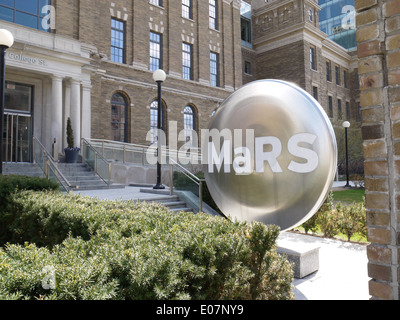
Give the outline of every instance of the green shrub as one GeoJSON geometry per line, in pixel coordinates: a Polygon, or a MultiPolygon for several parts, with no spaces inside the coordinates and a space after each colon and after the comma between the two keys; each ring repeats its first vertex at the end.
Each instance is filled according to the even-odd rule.
{"type": "Polygon", "coordinates": [[[353,234],[360,233],[366,236],[366,214],[365,205],[362,203],[355,203],[351,205],[343,206],[339,203],[337,207],[338,223],[338,227],[341,233],[345,234],[349,242],[353,234]]]}
{"type": "Polygon", "coordinates": [[[12,175],[8,176],[0,176],[0,246],[9,241],[11,236],[9,233],[9,226],[12,224],[15,217],[11,214],[12,210],[11,205],[12,207],[14,196],[12,195],[16,192],[26,190],[39,191],[43,191],[47,190],[52,191],[60,190],[58,184],[43,178],[36,177],[18,176],[12,175]]]}
{"type": "Polygon", "coordinates": [[[130,202],[105,201],[52,193],[23,192],[12,197],[14,212],[13,239],[20,244],[9,245],[0,251],[0,299],[56,299],[137,300],[148,299],[152,300],[189,299],[199,300],[210,299],[292,299],[293,270],[287,259],[276,252],[276,240],[279,234],[279,228],[256,223],[251,224],[234,222],[204,214],[194,215],[190,213],[173,214],[162,205],[130,202]],[[55,289],[43,290],[43,270],[49,267],[53,268],[55,276],[55,289]],[[38,245],[24,245],[22,241],[39,243],[43,248],[38,245]]]}

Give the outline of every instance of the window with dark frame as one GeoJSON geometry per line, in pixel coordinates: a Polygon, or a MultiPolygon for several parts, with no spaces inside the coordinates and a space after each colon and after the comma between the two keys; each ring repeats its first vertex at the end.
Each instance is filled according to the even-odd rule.
{"type": "Polygon", "coordinates": [[[340,99],[339,98],[337,102],[338,108],[338,120],[342,120],[343,119],[342,106],[342,100],[340,99]]]}
{"type": "Polygon", "coordinates": [[[120,93],[117,93],[112,96],[111,105],[111,117],[112,139],[113,141],[122,142],[127,142],[127,114],[128,106],[126,98],[120,93]]]}
{"type": "Polygon", "coordinates": [[[314,100],[315,98],[318,102],[318,87],[314,86],[313,87],[313,94],[314,100]]]}
{"type": "Polygon", "coordinates": [[[252,73],[252,67],[250,62],[247,61],[246,60],[244,65],[245,67],[245,74],[251,75],[252,73]]]}
{"type": "Polygon", "coordinates": [[[331,69],[331,65],[330,61],[326,61],[326,80],[330,82],[332,81],[331,69]]]}
{"type": "Polygon", "coordinates": [[[125,34],[126,30],[125,26],[125,22],[114,18],[112,18],[111,27],[111,61],[124,64],[126,61],[125,53],[126,49],[125,34]]]}
{"type": "Polygon", "coordinates": [[[316,48],[312,47],[310,49],[310,66],[312,70],[317,70],[316,58],[316,54],[315,49],[316,48]]]}
{"type": "Polygon", "coordinates": [[[340,68],[339,66],[335,66],[335,71],[336,85],[340,85],[341,84],[340,77],[340,68]]]}
{"type": "Polygon", "coordinates": [[[209,26],[211,29],[218,30],[218,19],[217,21],[218,13],[218,7],[217,0],[209,0],[209,26]]]}
{"type": "Polygon", "coordinates": [[[182,17],[189,19],[193,19],[193,15],[192,0],[182,0],[182,17]]]}
{"type": "Polygon", "coordinates": [[[189,80],[193,80],[193,72],[192,68],[193,60],[193,52],[192,45],[187,43],[183,43],[182,47],[182,51],[183,59],[182,57],[183,73],[183,79],[189,80]]]}
{"type": "Polygon", "coordinates": [[[186,106],[186,108],[184,110],[184,122],[185,138],[186,142],[193,141],[193,131],[195,131],[196,130],[195,125],[195,113],[194,109],[190,106],[186,106]]]}
{"type": "Polygon", "coordinates": [[[331,118],[333,118],[333,100],[332,96],[328,96],[328,116],[331,118]]]}
{"type": "Polygon", "coordinates": [[[210,52],[210,76],[211,86],[215,87],[219,87],[220,83],[219,68],[219,57],[218,53],[212,52],[210,52]]]}
{"type": "Polygon", "coordinates": [[[162,35],[154,32],[150,32],[150,69],[151,71],[155,71],[159,69],[162,69],[162,35]]]}
{"type": "Polygon", "coordinates": [[[150,0],[149,2],[152,4],[162,7],[162,0],[150,0]]]}

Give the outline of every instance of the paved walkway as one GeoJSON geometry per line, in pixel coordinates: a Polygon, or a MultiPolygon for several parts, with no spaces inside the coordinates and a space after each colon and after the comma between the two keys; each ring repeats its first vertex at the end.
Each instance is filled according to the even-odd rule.
{"type": "MultiPolygon", "coordinates": [[[[320,252],[320,267],[319,271],[303,279],[295,279],[294,284],[295,288],[294,292],[297,300],[369,300],[368,279],[367,266],[368,262],[366,250],[366,245],[362,245],[349,243],[330,239],[326,239],[304,235],[291,233],[282,233],[279,239],[286,241],[292,241],[296,243],[315,244],[321,247],[320,252]]],[[[136,200],[154,198],[154,194],[140,193],[140,187],[128,187],[125,189],[90,191],[81,191],[76,193],[84,196],[95,197],[100,199],[121,200],[128,200],[132,199],[136,200]]],[[[341,187],[346,183],[335,183],[334,187],[341,187]]]]}

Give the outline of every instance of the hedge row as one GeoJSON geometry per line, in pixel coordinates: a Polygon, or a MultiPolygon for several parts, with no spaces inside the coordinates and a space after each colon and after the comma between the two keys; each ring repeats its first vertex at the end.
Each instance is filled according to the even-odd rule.
{"type": "Polygon", "coordinates": [[[129,202],[103,201],[51,192],[35,192],[25,191],[10,195],[11,209],[0,214],[0,225],[7,224],[8,244],[0,249],[0,299],[92,299],[96,300],[187,299],[199,300],[210,299],[293,299],[292,289],[293,273],[291,264],[276,252],[276,240],[279,234],[277,227],[258,224],[235,223],[203,214],[195,215],[187,213],[173,214],[160,205],[129,202]]]}

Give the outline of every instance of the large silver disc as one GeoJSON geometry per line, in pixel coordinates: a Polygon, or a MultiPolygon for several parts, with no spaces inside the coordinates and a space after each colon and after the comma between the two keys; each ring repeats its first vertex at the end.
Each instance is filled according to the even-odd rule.
{"type": "MultiPolygon", "coordinates": [[[[277,225],[284,231],[300,225],[312,217],[322,205],[330,191],[337,169],[337,147],[335,134],[330,121],[320,104],[304,90],[293,84],[277,80],[262,80],[248,84],[237,91],[225,100],[212,119],[209,128],[232,133],[231,150],[232,162],[236,162],[236,170],[232,163],[229,170],[226,165],[229,161],[223,147],[224,138],[220,138],[220,145],[214,148],[225,162],[219,165],[204,165],[205,177],[211,194],[216,203],[224,214],[234,220],[253,222],[254,221],[277,225]],[[242,153],[234,153],[241,146],[248,148],[242,153]],[[247,166],[245,173],[239,171],[247,166]],[[247,163],[246,159],[251,159],[251,164],[247,163]]],[[[207,152],[213,153],[209,145],[207,152]]]]}

